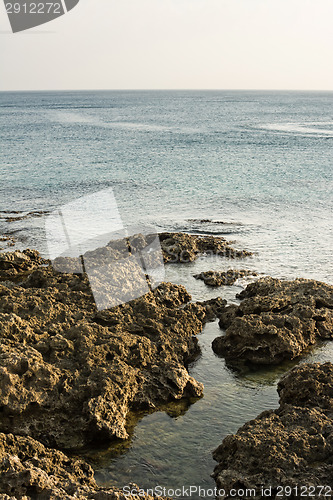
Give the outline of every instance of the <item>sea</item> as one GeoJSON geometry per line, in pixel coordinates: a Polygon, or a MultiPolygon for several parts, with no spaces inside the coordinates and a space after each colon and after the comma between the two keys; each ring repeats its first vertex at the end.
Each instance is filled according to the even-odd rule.
{"type": "MultiPolygon", "coordinates": [[[[210,288],[192,276],[202,271],[244,268],[282,279],[307,278],[333,283],[332,255],[333,121],[333,92],[259,91],[83,91],[51,92],[0,92],[1,181],[0,188],[0,235],[10,239],[0,242],[1,251],[36,247],[46,258],[50,253],[44,224],[50,213],[73,201],[111,189],[124,228],[148,223],[158,231],[182,231],[194,234],[223,236],[235,247],[252,251],[254,256],[238,261],[203,255],[194,263],[165,266],[166,280],[186,286],[195,301],[221,296],[237,304],[236,293],[245,287],[251,278],[239,280],[232,287],[210,288]]],[[[333,349],[330,344],[320,345],[295,362],[253,372],[235,372],[211,351],[211,341],[221,333],[216,322],[207,325],[199,337],[202,354],[189,368],[191,374],[205,385],[204,398],[191,404],[175,403],[158,412],[140,415],[127,442],[115,442],[103,448],[84,450],[93,465],[99,484],[125,486],[132,481],[145,488],[161,486],[171,489],[188,485],[214,488],[212,451],[224,438],[264,410],[278,407],[277,380],[296,362],[332,360],[333,349]]],[[[83,231],[85,227],[84,216],[81,220],[83,231]]]]}

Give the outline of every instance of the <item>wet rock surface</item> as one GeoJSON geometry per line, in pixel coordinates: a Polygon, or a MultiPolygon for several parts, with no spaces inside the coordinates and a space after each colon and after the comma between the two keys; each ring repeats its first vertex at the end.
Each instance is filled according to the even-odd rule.
{"type": "Polygon", "coordinates": [[[219,323],[220,327],[226,330],[224,336],[217,337],[213,342],[212,346],[215,353],[224,356],[227,362],[234,365],[241,363],[259,365],[276,364],[287,359],[291,360],[301,355],[304,350],[318,341],[333,338],[333,287],[324,283],[311,280],[297,279],[293,281],[283,281],[271,278],[263,278],[249,285],[238,297],[243,300],[239,306],[231,305],[222,312],[219,323]]]}
{"type": "Polygon", "coordinates": [[[165,262],[172,263],[182,262],[180,263],[192,262],[201,254],[217,255],[221,257],[232,258],[243,258],[252,255],[252,253],[246,250],[237,250],[232,247],[230,242],[221,237],[207,236],[198,236],[180,232],[178,233],[161,233],[159,236],[165,262]]]}
{"type": "Polygon", "coordinates": [[[58,499],[68,500],[81,499],[104,500],[137,500],[141,498],[152,500],[151,496],[125,495],[121,490],[114,488],[103,489],[97,486],[91,466],[82,460],[70,458],[60,451],[44,447],[41,443],[29,437],[23,437],[0,433],[0,496],[1,500],[18,499],[58,499]]]}
{"type": "Polygon", "coordinates": [[[49,268],[36,270],[20,285],[10,288],[0,284],[0,315],[1,333],[0,356],[0,402],[1,410],[0,431],[31,436],[47,445],[63,449],[78,448],[94,440],[118,438],[127,438],[126,417],[130,410],[158,407],[161,403],[182,398],[201,397],[204,388],[188,374],[187,365],[200,353],[195,335],[201,331],[204,322],[211,319],[212,310],[205,305],[195,304],[183,307],[191,298],[184,287],[165,283],[142,297],[109,310],[97,311],[85,275],[61,274],[49,268]]]}
{"type": "MultiPolygon", "coordinates": [[[[196,304],[190,303],[191,297],[183,286],[166,283],[136,299],[109,309],[97,310],[87,274],[58,272],[50,266],[37,269],[26,277],[26,270],[45,262],[37,252],[28,251],[2,255],[7,276],[21,276],[20,282],[4,281],[0,284],[0,318],[1,332],[0,355],[0,404],[2,411],[0,431],[30,436],[49,446],[65,449],[79,448],[92,441],[116,438],[127,439],[126,421],[129,411],[156,408],[167,401],[201,397],[204,387],[189,375],[186,367],[200,352],[195,335],[201,332],[204,322],[214,320],[225,309],[226,301],[219,298],[196,304]]],[[[115,241],[108,247],[91,252],[98,263],[110,260],[111,253],[115,262],[123,250],[123,242],[115,241]]],[[[125,288],[137,279],[130,262],[129,276],[122,274],[121,286],[125,288]]],[[[145,247],[146,241],[139,235],[131,239],[131,248],[137,251],[145,247]]],[[[78,259],[60,258],[60,265],[68,269],[79,263],[78,259]]],[[[111,290],[101,287],[106,297],[111,290]]]]}
{"type": "Polygon", "coordinates": [[[227,301],[218,296],[217,298],[211,299],[204,301],[199,301],[195,303],[191,303],[186,305],[184,309],[187,311],[193,311],[193,313],[205,323],[208,322],[214,321],[226,310],[227,301]]]}
{"type": "Polygon", "coordinates": [[[48,214],[50,212],[46,211],[41,211],[37,210],[29,212],[19,211],[12,211],[9,210],[5,211],[1,211],[0,214],[0,219],[4,220],[4,221],[9,223],[19,221],[30,218],[35,217],[43,217],[43,216],[48,214]]]}
{"type": "Polygon", "coordinates": [[[227,436],[213,454],[215,460],[219,463],[214,472],[214,477],[218,488],[226,492],[218,498],[245,498],[239,495],[230,495],[231,490],[253,489],[257,493],[250,498],[299,498],[304,497],[325,498],[325,493],[331,496],[333,488],[333,365],[329,363],[321,364],[317,363],[298,366],[281,379],[278,386],[280,405],[277,410],[266,411],[240,428],[236,434],[227,436]],[[272,488],[269,495],[262,495],[262,488],[272,488]]]}
{"type": "MultiPolygon", "coordinates": [[[[56,258],[52,262],[55,269],[62,272],[73,273],[87,273],[98,309],[110,308],[144,294],[164,280],[164,263],[185,263],[194,261],[201,254],[213,254],[220,257],[235,258],[245,257],[252,254],[244,250],[235,250],[224,238],[207,236],[197,236],[181,233],[143,234],[139,233],[128,237],[118,239],[117,235],[103,247],[86,252],[81,256],[68,258],[64,255],[56,258]]],[[[247,271],[241,271],[239,275],[244,275],[247,271]]],[[[228,275],[228,281],[232,281],[231,276],[228,275]]],[[[75,249],[71,254],[75,254],[75,249]]]]}
{"type": "Polygon", "coordinates": [[[214,271],[209,271],[203,272],[193,276],[197,279],[203,280],[206,285],[214,287],[223,286],[230,286],[234,284],[238,279],[248,276],[257,276],[257,273],[253,271],[242,269],[243,270],[230,269],[224,272],[214,271]]]}
{"type": "MultiPolygon", "coordinates": [[[[126,496],[117,489],[102,489],[97,487],[90,466],[81,460],[74,460],[55,449],[76,450],[92,442],[127,438],[133,416],[137,410],[153,411],[170,402],[182,400],[192,402],[203,394],[203,386],[188,374],[187,366],[200,352],[196,337],[206,321],[212,321],[225,309],[226,301],[219,298],[199,303],[190,303],[191,297],[183,286],[164,283],[139,298],[109,309],[98,310],[87,275],[83,271],[81,258],[60,258],[57,262],[61,268],[73,272],[58,272],[34,250],[4,254],[0,255],[0,327],[1,331],[0,356],[0,498],[65,498],[117,499],[132,498],[152,498],[148,496],[126,496]]],[[[123,248],[118,248],[120,242],[112,242],[110,246],[92,252],[93,259],[110,261],[110,252],[114,261],[121,257],[123,248]]],[[[148,241],[139,236],[131,240],[131,250],[140,251],[148,241]]],[[[121,286],[126,287],[127,280],[122,276],[121,286]]],[[[131,273],[132,282],[136,275],[131,273]]]]}

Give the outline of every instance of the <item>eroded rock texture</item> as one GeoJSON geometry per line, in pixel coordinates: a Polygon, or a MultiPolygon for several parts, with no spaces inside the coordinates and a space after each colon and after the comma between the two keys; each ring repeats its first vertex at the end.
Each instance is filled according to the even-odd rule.
{"type": "Polygon", "coordinates": [[[37,269],[19,286],[10,287],[0,284],[0,405],[1,411],[0,432],[31,436],[47,445],[63,449],[77,448],[95,440],[127,437],[126,418],[130,410],[153,408],[166,401],[202,396],[203,386],[191,377],[187,370],[187,364],[198,355],[199,351],[195,335],[201,331],[205,321],[213,318],[215,307],[224,307],[224,302],[219,301],[208,304],[190,304],[184,308],[190,297],[184,287],[165,283],[142,297],[109,310],[97,312],[85,275],[63,274],[50,269],[37,269]]]}
{"type": "MultiPolygon", "coordinates": [[[[330,363],[301,365],[295,368],[282,378],[278,386],[280,397],[280,407],[276,410],[265,411],[255,419],[246,424],[234,435],[227,436],[214,453],[214,459],[219,463],[214,472],[214,477],[219,489],[225,489],[226,495],[219,498],[231,498],[230,490],[251,489],[256,490],[256,496],[251,498],[264,498],[261,488],[272,488],[270,498],[325,498],[324,493],[333,491],[333,365],[330,363]],[[292,487],[292,494],[288,495],[280,488],[292,487]],[[326,490],[320,490],[320,486],[325,486],[326,490]]],[[[238,495],[232,498],[243,498],[238,495]]]]}
{"type": "Polygon", "coordinates": [[[150,500],[154,497],[133,495],[125,496],[122,491],[115,488],[105,489],[98,487],[94,479],[92,468],[84,461],[70,458],[60,451],[44,447],[41,443],[31,438],[4,434],[0,433],[0,500],[14,499],[30,500],[72,500],[76,499],[107,500],[136,500],[141,499],[150,500]]]}
{"type": "Polygon", "coordinates": [[[27,249],[23,251],[8,252],[4,253],[0,253],[0,278],[15,277],[16,275],[28,272],[38,268],[40,265],[48,263],[47,261],[41,257],[39,253],[35,250],[27,249]]]}
{"type": "Polygon", "coordinates": [[[220,317],[220,327],[226,330],[225,335],[215,338],[212,347],[215,352],[224,356],[229,363],[276,364],[286,359],[290,360],[299,356],[308,347],[320,339],[333,339],[333,287],[324,283],[311,280],[298,279],[293,281],[283,281],[271,278],[264,278],[250,284],[239,296],[243,300],[239,306],[233,305],[226,308],[220,317]]]}
{"type": "Polygon", "coordinates": [[[221,286],[230,286],[234,284],[238,279],[248,276],[257,276],[257,273],[253,271],[243,269],[241,270],[234,269],[230,269],[224,272],[214,271],[209,271],[203,272],[197,275],[194,275],[194,278],[198,279],[203,280],[206,285],[214,287],[221,286]]]}
{"type": "Polygon", "coordinates": [[[159,236],[160,241],[163,252],[165,262],[172,263],[182,262],[184,263],[193,261],[201,254],[217,255],[221,257],[234,258],[241,258],[252,255],[252,253],[246,250],[237,250],[230,246],[230,242],[221,237],[191,235],[186,233],[161,233],[159,236]]]}
{"type": "MultiPolygon", "coordinates": [[[[253,254],[246,250],[237,250],[231,246],[231,243],[221,237],[190,235],[192,234],[177,232],[179,233],[160,233],[157,239],[157,235],[144,235],[140,233],[129,237],[110,241],[105,247],[94,250],[90,252],[86,252],[83,257],[89,266],[96,267],[96,258],[100,269],[103,259],[107,264],[110,262],[117,262],[117,267],[123,258],[128,258],[129,254],[135,257],[140,252],[146,262],[147,267],[155,267],[159,264],[158,259],[158,252],[162,253],[161,257],[165,263],[186,263],[194,261],[198,256],[204,254],[215,255],[226,258],[243,258],[253,254]],[[153,255],[156,262],[149,262],[153,255]],[[155,251],[151,253],[147,252],[149,248],[155,251]]],[[[56,259],[54,264],[58,270],[73,272],[82,272],[82,264],[80,258],[74,258],[70,259],[61,257],[56,259]]]]}

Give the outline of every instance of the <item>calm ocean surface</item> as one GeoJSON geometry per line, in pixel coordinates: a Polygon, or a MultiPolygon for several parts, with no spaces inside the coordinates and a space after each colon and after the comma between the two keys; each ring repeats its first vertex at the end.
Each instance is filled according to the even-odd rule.
{"type": "MultiPolygon", "coordinates": [[[[0,211],[11,210],[20,211],[49,210],[83,195],[109,187],[113,188],[124,224],[147,220],[161,229],[182,230],[226,234],[244,246],[259,252],[260,270],[274,275],[311,277],[333,282],[330,255],[332,244],[332,225],[333,93],[261,92],[127,92],[8,93],[0,93],[1,125],[1,172],[0,211]],[[194,223],[188,219],[205,219],[233,223],[228,225],[194,223]]],[[[0,232],[13,232],[16,237],[46,253],[45,239],[42,219],[33,218],[22,223],[0,224],[0,232]]]]}
{"type": "MultiPolygon", "coordinates": [[[[193,274],[203,270],[245,267],[278,277],[306,277],[333,283],[331,260],[332,245],[333,129],[333,93],[289,92],[200,91],[108,92],[0,93],[1,176],[0,195],[0,234],[9,234],[16,238],[18,247],[35,247],[47,256],[43,217],[37,217],[35,212],[52,210],[77,198],[109,187],[113,189],[124,225],[147,222],[156,226],[158,230],[182,231],[220,235],[235,241],[235,246],[256,252],[255,256],[240,263],[204,258],[190,265],[167,267],[167,280],[184,284],[196,300],[221,295],[232,301],[242,283],[227,289],[210,290],[203,283],[193,279],[193,274]],[[18,218],[8,223],[6,217],[18,218]]],[[[101,452],[94,457],[100,483],[124,485],[132,480],[147,488],[159,484],[170,487],[186,484],[214,485],[209,475],[214,467],[210,451],[221,442],[223,437],[263,410],[277,406],[276,381],[287,366],[278,371],[236,375],[226,368],[224,362],[212,353],[209,343],[220,333],[216,323],[207,326],[200,337],[203,355],[191,368],[191,374],[205,384],[205,397],[174,419],[162,412],[147,416],[136,427],[132,440],[122,447],[101,452]]],[[[333,348],[325,346],[310,354],[311,359],[332,359],[333,348]]]]}

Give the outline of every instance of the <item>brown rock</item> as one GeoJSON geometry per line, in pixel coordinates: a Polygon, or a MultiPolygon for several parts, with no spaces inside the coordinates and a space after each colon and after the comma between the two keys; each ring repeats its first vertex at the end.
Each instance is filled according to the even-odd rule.
{"type": "Polygon", "coordinates": [[[234,284],[238,279],[243,277],[252,275],[253,276],[257,276],[257,272],[242,269],[242,270],[230,269],[225,272],[211,271],[203,272],[197,275],[194,275],[194,278],[198,279],[203,280],[206,285],[215,287],[220,286],[230,286],[234,284]]]}
{"type": "Polygon", "coordinates": [[[333,365],[330,363],[319,364],[303,364],[295,368],[289,372],[279,381],[278,388],[280,399],[280,406],[291,405],[310,408],[319,408],[327,413],[333,412],[333,365]]]}
{"type": "Polygon", "coordinates": [[[233,305],[225,309],[220,317],[220,326],[226,330],[225,335],[215,338],[212,346],[215,353],[223,355],[229,363],[276,364],[286,359],[293,359],[301,355],[304,350],[319,339],[333,339],[333,287],[316,281],[299,279],[292,281],[282,281],[271,278],[263,278],[249,285],[239,296],[243,301],[238,307],[233,305]]]}
{"type": "Polygon", "coordinates": [[[262,488],[272,488],[269,498],[299,498],[304,497],[325,498],[324,492],[331,494],[333,487],[333,421],[332,417],[333,399],[333,366],[330,362],[324,364],[302,365],[293,369],[279,382],[280,406],[277,410],[265,411],[255,419],[244,425],[235,435],[227,436],[214,453],[214,459],[220,463],[215,469],[214,476],[218,489],[225,490],[226,494],[218,498],[244,498],[240,495],[231,495],[232,490],[253,489],[257,493],[250,498],[266,498],[262,493],[262,488]],[[322,485],[327,489],[319,490],[322,485]],[[290,486],[292,493],[287,493],[290,486]],[[317,392],[313,393],[314,388],[317,392]]]}
{"type": "Polygon", "coordinates": [[[230,246],[230,242],[221,237],[191,235],[186,233],[161,233],[159,236],[165,262],[170,263],[180,263],[192,262],[201,254],[217,255],[222,257],[231,258],[243,258],[252,255],[252,253],[246,250],[236,250],[230,246]]]}
{"type": "Polygon", "coordinates": [[[226,308],[227,302],[226,300],[220,297],[216,297],[218,298],[210,299],[205,301],[201,301],[194,303],[187,304],[184,309],[187,311],[192,311],[199,319],[205,323],[207,322],[214,321],[223,314],[226,308]]]}
{"type": "Polygon", "coordinates": [[[64,449],[77,448],[97,439],[127,438],[126,418],[130,410],[154,408],[168,401],[202,396],[203,387],[189,375],[186,365],[200,353],[195,335],[201,331],[207,315],[204,307],[184,308],[191,298],[184,287],[165,283],[146,295],[129,303],[107,310],[97,312],[86,277],[82,275],[62,274],[49,269],[40,269],[33,272],[22,285],[9,288],[0,284],[0,323],[1,333],[0,356],[0,405],[2,409],[0,431],[31,436],[47,445],[64,449]]]}
{"type": "Polygon", "coordinates": [[[84,461],[70,458],[63,453],[53,449],[47,448],[37,441],[31,438],[4,434],[0,433],[0,498],[4,500],[12,499],[41,500],[47,499],[52,500],[60,499],[67,500],[83,499],[106,500],[137,500],[141,498],[148,500],[153,500],[151,496],[125,495],[122,491],[116,488],[99,488],[94,480],[92,468],[84,461]]]}
{"type": "Polygon", "coordinates": [[[47,261],[41,257],[37,251],[29,249],[22,251],[8,252],[0,254],[0,277],[9,277],[14,276],[31,271],[38,268],[41,264],[47,264],[47,261]]]}

